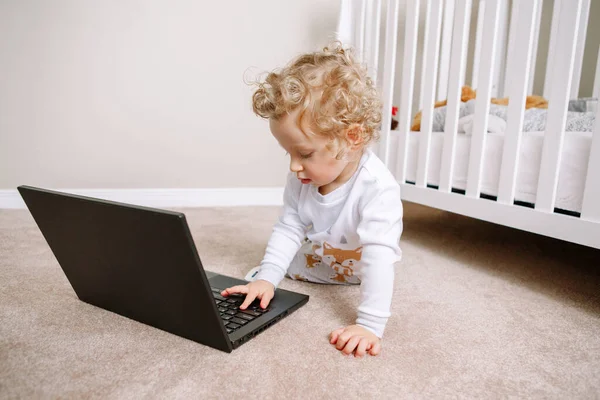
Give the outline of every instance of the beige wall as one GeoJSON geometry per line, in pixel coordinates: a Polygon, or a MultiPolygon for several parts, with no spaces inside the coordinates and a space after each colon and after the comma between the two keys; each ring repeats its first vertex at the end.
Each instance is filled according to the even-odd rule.
{"type": "Polygon", "coordinates": [[[273,69],[300,52],[317,49],[333,36],[339,8],[339,0],[307,0],[299,1],[257,0],[253,1],[139,0],[2,0],[0,6],[0,189],[12,189],[21,184],[58,188],[176,188],[261,187],[282,186],[287,168],[286,157],[269,133],[267,124],[253,115],[250,104],[251,89],[243,82],[246,69],[255,66],[257,71],[273,69]]]}

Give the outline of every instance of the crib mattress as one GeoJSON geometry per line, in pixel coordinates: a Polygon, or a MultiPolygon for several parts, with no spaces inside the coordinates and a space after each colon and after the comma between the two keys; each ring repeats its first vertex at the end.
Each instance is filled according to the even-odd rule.
{"type": "MultiPolygon", "coordinates": [[[[564,210],[575,212],[581,212],[582,202],[592,137],[591,132],[566,132],[565,134],[558,183],[555,207],[564,210]]],[[[523,132],[520,151],[520,163],[516,182],[515,200],[531,204],[535,204],[542,152],[544,132],[523,132]]],[[[486,137],[481,193],[491,196],[497,196],[499,183],[504,139],[504,133],[497,134],[488,133],[486,137]]],[[[471,135],[457,134],[454,169],[452,187],[456,189],[466,190],[471,135]]],[[[444,132],[433,132],[431,138],[429,169],[427,180],[428,184],[438,186],[440,182],[440,171],[444,132]]],[[[419,140],[423,136],[421,132],[410,132],[408,144],[407,181],[416,181],[419,140]]],[[[391,143],[391,156],[395,159],[399,141],[397,132],[393,131],[391,143]]]]}

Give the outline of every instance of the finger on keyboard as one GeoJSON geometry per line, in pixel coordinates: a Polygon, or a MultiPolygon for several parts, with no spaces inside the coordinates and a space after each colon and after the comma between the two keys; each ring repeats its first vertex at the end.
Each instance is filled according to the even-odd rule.
{"type": "Polygon", "coordinates": [[[243,294],[247,294],[248,292],[248,287],[245,285],[239,285],[230,288],[224,289],[221,293],[221,295],[226,296],[239,293],[243,294]]]}
{"type": "Polygon", "coordinates": [[[260,307],[264,309],[268,306],[271,300],[274,296],[274,293],[268,292],[263,295],[261,300],[260,303],[260,307]]]}
{"type": "Polygon", "coordinates": [[[253,292],[251,292],[247,294],[245,299],[241,306],[240,305],[240,309],[245,310],[256,298],[257,294],[253,292]]]}

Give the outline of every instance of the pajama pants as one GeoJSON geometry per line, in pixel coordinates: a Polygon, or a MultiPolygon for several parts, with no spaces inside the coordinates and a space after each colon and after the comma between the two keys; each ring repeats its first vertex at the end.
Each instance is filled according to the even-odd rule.
{"type": "Polygon", "coordinates": [[[347,257],[343,259],[340,254],[345,251],[328,247],[329,251],[325,249],[321,249],[306,239],[293,259],[287,272],[287,277],[297,280],[326,284],[339,284],[343,285],[360,284],[360,281],[356,275],[356,268],[359,261],[347,257]]]}

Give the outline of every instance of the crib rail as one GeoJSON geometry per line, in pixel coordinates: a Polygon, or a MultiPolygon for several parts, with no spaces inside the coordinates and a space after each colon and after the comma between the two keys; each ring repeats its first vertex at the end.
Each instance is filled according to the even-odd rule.
{"type": "Polygon", "coordinates": [[[556,51],[561,57],[555,57],[555,62],[550,72],[552,85],[549,101],[548,116],[544,140],[538,187],[535,206],[537,210],[545,212],[553,212],[560,165],[564,140],[564,129],[566,122],[567,111],[573,71],[576,42],[581,10],[582,0],[571,0],[568,6],[561,7],[558,24],[558,39],[556,43],[556,51]]]}
{"type": "MultiPolygon", "coordinates": [[[[466,196],[479,198],[484,150],[486,135],[486,128],[488,125],[489,111],[490,105],[489,99],[492,93],[492,80],[495,70],[496,47],[498,44],[498,37],[497,33],[502,1],[487,1],[485,4],[485,8],[483,20],[486,28],[482,38],[482,48],[481,55],[482,59],[479,65],[479,75],[481,80],[478,89],[478,96],[476,99],[475,114],[470,152],[466,196]]],[[[445,147],[449,145],[446,142],[445,147]]]]}
{"type": "Polygon", "coordinates": [[[454,27],[452,35],[454,39],[452,45],[450,71],[449,75],[455,77],[460,75],[461,80],[455,79],[450,80],[448,90],[448,99],[446,119],[445,123],[444,146],[442,152],[442,164],[440,185],[439,190],[447,193],[451,191],[451,182],[454,170],[454,165],[453,161],[454,157],[456,142],[456,134],[458,126],[461,91],[466,63],[466,57],[468,40],[471,5],[471,0],[458,0],[456,6],[456,11],[454,27]]]}
{"type": "MultiPolygon", "coordinates": [[[[600,248],[600,106],[597,113],[585,179],[580,215],[564,215],[554,212],[565,138],[565,127],[569,100],[578,97],[584,58],[587,26],[590,16],[591,0],[554,0],[554,6],[542,0],[410,0],[400,7],[399,0],[386,0],[384,8],[386,16],[385,36],[382,40],[384,55],[380,61],[373,51],[377,21],[368,23],[356,31],[369,68],[376,75],[383,75],[377,83],[383,95],[385,114],[378,153],[400,182],[404,199],[497,223],[590,246],[600,248]],[[548,99],[548,116],[544,135],[535,202],[528,207],[516,201],[515,196],[520,171],[526,96],[534,94],[534,81],[544,83],[543,96],[548,99]],[[482,195],[482,176],[486,166],[490,97],[509,97],[496,196],[482,195]],[[461,88],[466,83],[477,90],[468,158],[466,184],[463,191],[452,185],[456,165],[461,88]],[[442,147],[435,150],[436,162],[432,164],[434,102],[447,99],[442,147]],[[549,37],[545,71],[540,71],[537,60],[545,56],[538,48],[542,27],[543,6],[552,12],[550,28],[543,26],[549,37]],[[389,111],[394,103],[399,105],[398,131],[391,131],[389,111]],[[413,140],[417,132],[411,132],[411,124],[416,111],[422,111],[416,147],[413,140]],[[409,158],[414,176],[414,181],[407,181],[409,158]],[[397,72],[401,90],[393,92],[397,72]],[[398,34],[399,18],[404,22],[403,33],[398,34]],[[401,56],[396,63],[396,48],[401,49],[401,56]],[[434,184],[431,180],[432,173],[440,178],[434,184]],[[423,29],[423,37],[419,37],[419,28],[423,29]],[[476,21],[471,25],[472,14],[476,21]]],[[[378,0],[354,0],[365,2],[361,14],[367,20],[377,13],[378,0]]],[[[596,69],[593,95],[600,96],[600,54],[596,69]]]]}
{"type": "MultiPolygon", "coordinates": [[[[386,65],[396,65],[396,51],[398,24],[399,0],[388,0],[387,7],[386,39],[384,56],[383,81],[383,108],[387,110],[392,110],[394,76],[395,72],[395,68],[385,68],[386,65]]],[[[383,114],[382,123],[383,128],[381,132],[380,157],[385,164],[389,165],[390,136],[391,116],[390,112],[383,114]]]]}
{"type": "Polygon", "coordinates": [[[596,120],[595,129],[593,134],[587,171],[586,183],[583,198],[581,217],[586,220],[594,221],[600,223],[600,108],[599,106],[596,115],[596,120]]]}
{"type": "Polygon", "coordinates": [[[593,91],[593,97],[598,98],[600,98],[600,45],[599,47],[597,61],[595,73],[595,77],[593,91]]]}
{"type": "Polygon", "coordinates": [[[426,180],[429,162],[431,136],[433,120],[433,114],[438,66],[438,61],[440,38],[443,4],[443,0],[429,0],[427,5],[426,20],[426,28],[424,43],[424,59],[423,74],[428,79],[422,79],[421,98],[423,99],[422,130],[423,135],[419,143],[419,152],[416,182],[417,186],[422,187],[426,187],[426,180]]]}
{"type": "Polygon", "coordinates": [[[505,204],[512,204],[514,200],[519,159],[518,155],[520,151],[521,141],[521,128],[523,121],[528,84],[528,80],[533,78],[530,72],[533,49],[533,39],[536,28],[531,23],[531,18],[539,14],[539,4],[535,1],[522,1],[517,4],[513,13],[514,29],[511,30],[512,46],[513,52],[507,67],[511,71],[523,70],[523,73],[514,74],[513,79],[509,86],[509,96],[512,100],[509,104],[507,119],[507,127],[505,135],[504,150],[502,160],[498,194],[498,202],[505,204]]]}
{"type": "MultiPolygon", "coordinates": [[[[411,111],[413,107],[414,80],[418,33],[419,12],[420,0],[415,0],[407,3],[404,37],[405,40],[402,67],[402,79],[400,103],[404,106],[399,109],[399,127],[400,135],[399,154],[407,154],[408,144],[408,134],[411,124],[411,111]]],[[[392,102],[392,92],[395,68],[387,68],[388,73],[387,80],[384,80],[383,92],[388,91],[387,100],[389,97],[388,109],[384,103],[384,109],[389,110],[392,102]]],[[[407,157],[396,157],[396,176],[400,182],[406,182],[407,157]]],[[[389,136],[389,125],[384,124],[382,131],[389,136]]]]}
{"type": "Polygon", "coordinates": [[[536,10],[533,21],[534,21],[534,29],[532,41],[532,49],[531,54],[530,67],[528,79],[528,88],[527,95],[533,95],[534,79],[534,75],[536,67],[537,58],[538,52],[538,46],[540,33],[543,5],[545,0],[540,0],[536,5],[536,10]]]}

